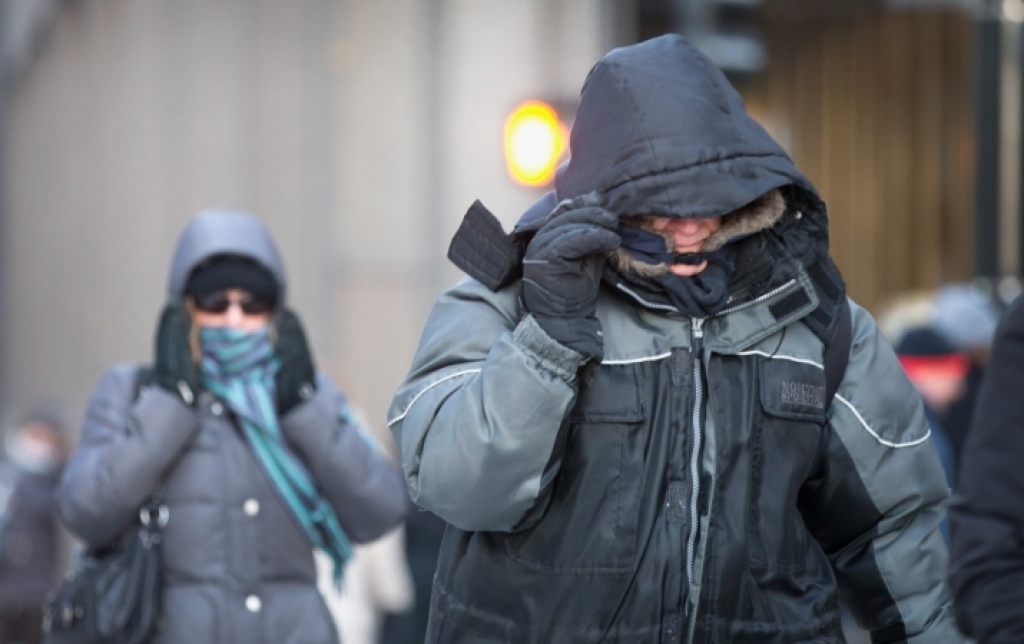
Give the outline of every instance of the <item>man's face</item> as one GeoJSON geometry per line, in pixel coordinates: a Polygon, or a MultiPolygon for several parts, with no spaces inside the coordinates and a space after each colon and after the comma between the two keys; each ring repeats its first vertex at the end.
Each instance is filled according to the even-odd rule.
{"type": "MultiPolygon", "coordinates": [[[[669,250],[674,253],[693,253],[701,251],[707,238],[721,227],[722,217],[700,218],[674,218],[658,216],[651,216],[646,219],[654,231],[664,234],[671,240],[673,247],[669,250]]],[[[698,274],[707,267],[707,260],[696,265],[682,264],[674,264],[669,268],[672,274],[682,277],[688,277],[698,274]]]]}

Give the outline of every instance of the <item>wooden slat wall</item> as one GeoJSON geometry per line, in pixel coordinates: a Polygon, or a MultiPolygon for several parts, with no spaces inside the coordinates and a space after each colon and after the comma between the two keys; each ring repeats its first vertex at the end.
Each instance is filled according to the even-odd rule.
{"type": "Polygon", "coordinates": [[[973,26],[968,18],[956,12],[877,12],[811,20],[773,20],[764,31],[769,35],[770,66],[768,72],[752,83],[740,84],[751,111],[782,132],[799,167],[811,178],[829,205],[833,255],[843,271],[851,296],[874,311],[901,291],[934,287],[946,281],[970,279],[973,265],[973,26]]]}

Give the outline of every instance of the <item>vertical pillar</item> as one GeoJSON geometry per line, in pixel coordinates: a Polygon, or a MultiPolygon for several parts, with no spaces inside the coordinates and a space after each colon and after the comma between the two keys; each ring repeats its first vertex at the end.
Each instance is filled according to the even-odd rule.
{"type": "Polygon", "coordinates": [[[8,19],[9,3],[0,2],[0,414],[6,408],[8,387],[6,385],[5,377],[8,372],[7,357],[8,353],[6,339],[8,335],[2,322],[8,319],[5,310],[7,301],[6,292],[6,275],[5,270],[7,254],[4,247],[10,238],[5,232],[5,221],[7,198],[5,189],[7,180],[5,171],[7,122],[7,105],[12,74],[8,60],[8,19]]]}
{"type": "Polygon", "coordinates": [[[1021,231],[1021,132],[1022,104],[1021,61],[1021,16],[1014,15],[1012,21],[1007,15],[1001,24],[1000,98],[1001,110],[999,123],[1001,147],[1000,151],[999,220],[998,228],[999,232],[998,270],[1001,277],[1018,275],[1021,267],[1020,257],[1021,231]]]}
{"type": "Polygon", "coordinates": [[[979,19],[976,29],[976,93],[976,146],[975,247],[974,252],[975,273],[977,277],[995,278],[999,270],[998,256],[1000,189],[1000,94],[1001,26],[998,17],[990,15],[979,19]]]}
{"type": "MultiPolygon", "coordinates": [[[[422,123],[424,138],[422,166],[425,170],[423,230],[428,249],[437,249],[444,246],[443,237],[446,231],[446,220],[443,209],[443,193],[445,182],[442,149],[447,142],[443,126],[442,109],[442,95],[446,87],[443,76],[443,50],[444,0],[427,0],[425,4],[425,43],[426,49],[423,63],[426,79],[422,123]]],[[[445,289],[445,258],[429,252],[426,257],[429,288],[423,290],[423,310],[429,310],[437,294],[445,289]]]]}

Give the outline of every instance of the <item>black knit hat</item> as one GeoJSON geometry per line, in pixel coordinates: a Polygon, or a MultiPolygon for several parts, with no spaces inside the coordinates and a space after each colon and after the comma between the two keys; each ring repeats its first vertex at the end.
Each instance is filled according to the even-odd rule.
{"type": "Polygon", "coordinates": [[[948,340],[932,327],[919,327],[908,330],[896,345],[895,349],[899,362],[912,382],[918,382],[923,378],[944,377],[960,379],[966,375],[970,368],[970,363],[966,355],[958,352],[948,340]]]}
{"type": "Polygon", "coordinates": [[[236,288],[276,301],[279,289],[273,274],[263,266],[248,258],[230,255],[218,255],[198,266],[189,276],[184,289],[184,294],[188,296],[198,296],[221,290],[236,288]]]}
{"type": "Polygon", "coordinates": [[[941,334],[931,327],[916,327],[907,331],[895,346],[896,353],[900,355],[927,357],[952,355],[958,353],[957,349],[941,334]]]}

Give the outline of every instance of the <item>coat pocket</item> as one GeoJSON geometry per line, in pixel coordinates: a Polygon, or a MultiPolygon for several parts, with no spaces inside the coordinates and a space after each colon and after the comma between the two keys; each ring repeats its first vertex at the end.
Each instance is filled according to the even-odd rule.
{"type": "Polygon", "coordinates": [[[748,539],[751,565],[753,569],[790,573],[801,571],[806,566],[808,534],[797,506],[800,489],[814,467],[826,412],[824,371],[817,365],[777,358],[765,360],[760,365],[759,380],[761,411],[750,438],[751,463],[748,493],[748,539]]]}
{"type": "Polygon", "coordinates": [[[641,372],[636,365],[601,365],[583,381],[577,402],[569,415],[565,448],[559,471],[550,484],[550,501],[541,519],[531,528],[512,534],[505,543],[509,556],[520,565],[543,572],[609,574],[628,572],[632,569],[636,552],[637,524],[642,483],[647,414],[642,394],[641,372]]]}

